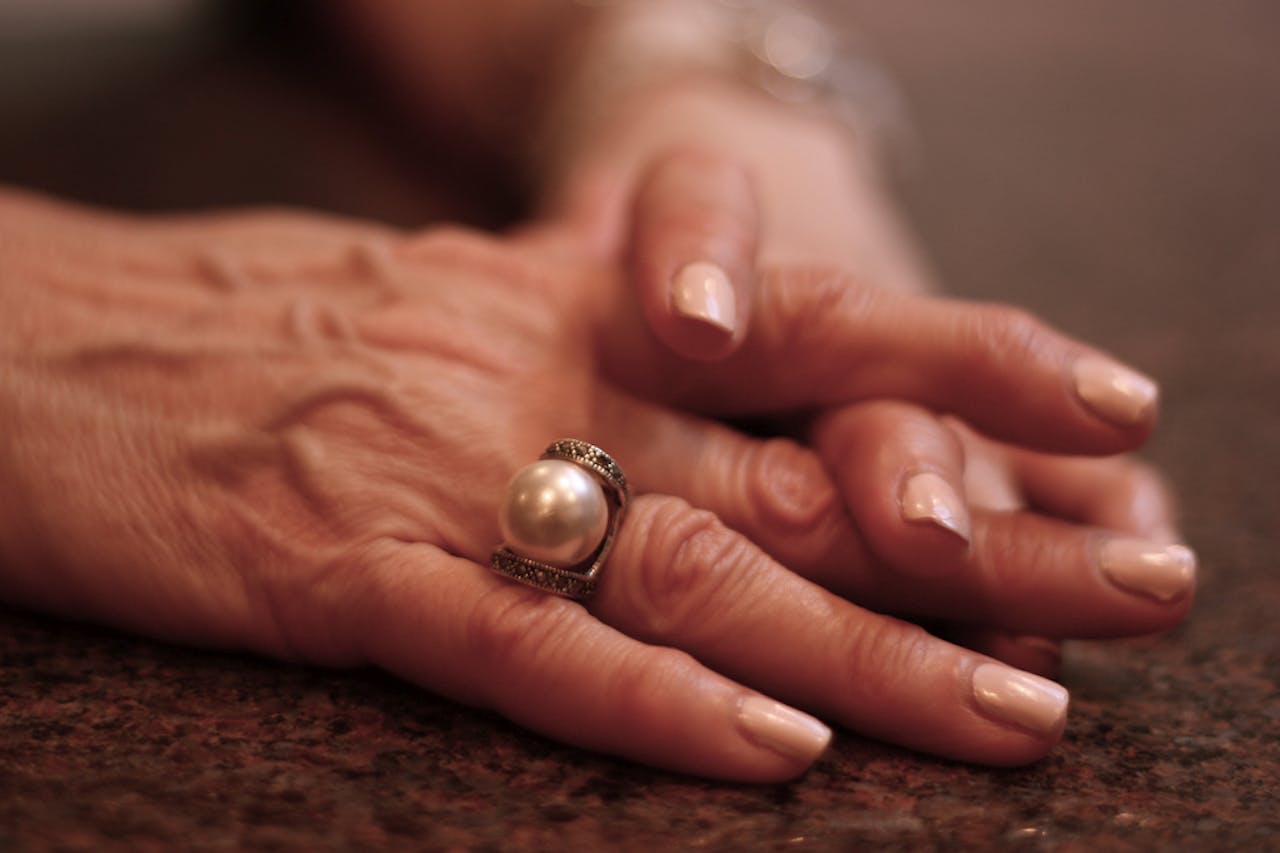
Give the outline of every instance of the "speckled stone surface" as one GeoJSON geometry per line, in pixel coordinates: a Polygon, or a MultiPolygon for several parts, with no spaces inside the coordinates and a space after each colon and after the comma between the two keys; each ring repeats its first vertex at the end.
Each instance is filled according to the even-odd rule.
{"type": "MultiPolygon", "coordinates": [[[[0,850],[473,848],[478,849],[884,849],[1280,850],[1280,536],[1280,110],[1280,8],[1268,0],[1220,2],[1054,3],[876,4],[854,3],[914,102],[925,153],[905,185],[910,209],[950,287],[962,294],[1018,301],[1161,377],[1166,401],[1162,431],[1149,449],[1183,494],[1187,535],[1202,557],[1202,590],[1191,622],[1167,638],[1071,645],[1061,677],[1074,695],[1071,721],[1063,744],[1046,760],[1022,770],[988,770],[933,760],[840,732],[829,756],[790,786],[735,786],[691,780],[563,748],[375,673],[319,671],[226,654],[175,648],[27,613],[0,610],[0,850]]],[[[44,166],[26,174],[14,163],[24,139],[3,135],[2,178],[73,189],[79,154],[45,146],[44,166]]],[[[334,204],[332,184],[308,197],[301,183],[248,193],[245,198],[334,204]]],[[[408,221],[436,210],[392,192],[391,202],[348,204],[408,221]]],[[[140,197],[125,162],[113,178],[118,203],[154,207],[165,199],[140,197]]],[[[98,183],[84,193],[110,201],[112,187],[98,183]]]]}
{"type": "Polygon", "coordinates": [[[1167,642],[1075,646],[1064,676],[1074,695],[1073,720],[1065,741],[1051,757],[1028,769],[988,770],[923,758],[842,733],[830,754],[800,782],[778,786],[731,786],[682,778],[569,750],[376,674],[326,672],[174,648],[13,613],[4,613],[0,702],[0,849],[278,848],[344,850],[376,846],[563,849],[819,849],[857,846],[1061,849],[1259,849],[1274,847],[1280,831],[1275,647],[1263,615],[1277,603],[1273,586],[1270,601],[1239,607],[1209,601],[1191,629],[1167,642]]]}

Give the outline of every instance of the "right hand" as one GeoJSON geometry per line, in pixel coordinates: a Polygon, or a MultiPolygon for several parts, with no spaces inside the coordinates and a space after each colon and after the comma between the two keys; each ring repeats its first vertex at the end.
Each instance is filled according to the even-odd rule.
{"type": "MultiPolygon", "coordinates": [[[[798,259],[821,268],[863,268],[859,290],[919,291],[925,278],[879,187],[868,175],[871,165],[852,156],[857,147],[829,126],[741,92],[722,103],[696,92],[667,94],[686,109],[704,103],[704,119],[765,122],[769,133],[705,133],[715,147],[677,147],[659,152],[646,167],[636,162],[640,152],[690,129],[708,130],[697,122],[630,124],[637,138],[603,148],[608,154],[588,157],[584,175],[612,175],[614,187],[633,174],[634,197],[625,215],[614,210],[617,194],[579,191],[576,224],[588,244],[593,238],[587,224],[618,221],[609,253],[624,259],[649,329],[674,353],[694,361],[730,359],[743,346],[760,305],[753,291],[757,273],[778,258],[798,259]],[[732,307],[732,330],[686,316],[674,294],[691,261],[719,266],[733,295],[712,300],[732,307]],[[828,171],[823,181],[811,180],[815,164],[828,171]],[[802,145],[782,145],[788,133],[802,145]]],[[[1147,464],[1123,454],[1081,459],[1061,453],[1110,454],[1123,446],[1084,448],[1075,441],[1060,446],[1049,431],[996,432],[984,437],[982,414],[972,419],[978,430],[956,417],[940,417],[935,411],[962,411],[963,404],[934,398],[930,407],[898,402],[862,403],[825,416],[794,435],[815,443],[879,560],[909,575],[931,575],[955,563],[970,544],[974,511],[1036,508],[1058,518],[1169,545],[1179,541],[1173,498],[1162,476],[1147,464]],[[912,500],[914,525],[902,526],[899,503],[912,500]]],[[[1154,382],[1112,361],[1077,365],[1080,394],[1090,397],[1096,413],[1134,436],[1154,423],[1157,392],[1154,382]]],[[[1058,639],[963,628],[953,633],[971,646],[1043,674],[1053,674],[1061,657],[1058,639]]],[[[1003,368],[1016,373],[1023,346],[1037,341],[1036,320],[1008,309],[1003,322],[972,328],[974,335],[1021,328],[1026,340],[992,341],[987,346],[1007,360],[1003,368]]],[[[991,399],[986,409],[1003,413],[1003,400],[991,399]]],[[[902,316],[898,321],[908,329],[914,319],[902,316]]]]}

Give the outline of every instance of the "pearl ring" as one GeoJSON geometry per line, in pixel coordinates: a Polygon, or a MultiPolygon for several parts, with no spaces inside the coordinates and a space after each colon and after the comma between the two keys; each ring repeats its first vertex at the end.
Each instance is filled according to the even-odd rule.
{"type": "Polygon", "coordinates": [[[613,542],[629,497],[627,481],[619,465],[602,449],[579,439],[561,439],[550,444],[537,461],[518,471],[510,483],[499,516],[499,524],[505,543],[492,554],[491,567],[497,572],[522,583],[579,601],[588,598],[595,590],[597,578],[613,542]]]}

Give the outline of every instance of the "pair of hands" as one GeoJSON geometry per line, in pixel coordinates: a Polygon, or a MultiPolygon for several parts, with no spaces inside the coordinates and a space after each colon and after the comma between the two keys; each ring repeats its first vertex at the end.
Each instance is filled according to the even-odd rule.
{"type": "Polygon", "coordinates": [[[7,600],[184,642],[240,648],[327,665],[372,664],[565,741],[700,775],[747,780],[782,779],[802,771],[825,747],[830,731],[799,708],[874,736],[961,760],[1011,765],[1036,759],[1053,745],[1064,726],[1065,692],[1030,673],[1053,669],[1053,645],[1021,638],[1124,635],[1166,629],[1183,617],[1191,597],[1189,553],[1159,544],[1172,520],[1157,478],[1134,461],[1067,458],[1048,453],[1112,454],[1140,444],[1155,418],[1111,360],[1014,310],[889,293],[833,272],[773,269],[737,292],[734,334],[663,312],[661,271],[749,216],[714,193],[690,215],[680,193],[716,186],[714,164],[695,163],[707,181],[673,180],[692,158],[677,155],[637,182],[635,284],[582,250],[581,228],[543,227],[504,241],[450,229],[414,234],[320,216],[268,213],[143,220],[77,211],[19,195],[0,202],[4,235],[0,588],[7,600]],[[505,481],[554,437],[579,436],[610,450],[638,490],[594,600],[586,607],[517,586],[485,569],[505,481]],[[715,418],[788,415],[795,438],[754,439],[715,418]],[[965,641],[956,646],[886,613],[930,621],[965,641]],[[1011,510],[1013,499],[1031,501],[1046,513],[1011,510]]]}

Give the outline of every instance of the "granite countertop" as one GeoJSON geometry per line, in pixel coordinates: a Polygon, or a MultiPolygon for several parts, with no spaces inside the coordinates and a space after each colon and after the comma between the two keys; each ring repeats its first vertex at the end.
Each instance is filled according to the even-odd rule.
{"type": "MultiPolygon", "coordinates": [[[[1165,394],[1163,425],[1147,454],[1166,470],[1183,497],[1186,533],[1202,557],[1202,585],[1192,619],[1168,637],[1069,645],[1062,674],[1074,705],[1063,744],[1030,768],[994,771],[922,757],[839,730],[833,749],[810,773],[790,785],[750,786],[711,784],[568,749],[376,673],[308,669],[225,653],[178,648],[28,613],[0,608],[0,849],[354,849],[367,847],[589,849],[1015,848],[1079,850],[1280,849],[1280,538],[1274,533],[1280,512],[1280,111],[1279,12],[1268,0],[1207,4],[1052,2],[1029,9],[1011,2],[880,4],[852,3],[914,105],[923,151],[903,184],[909,208],[950,288],[967,295],[1018,301],[1162,378],[1165,394]]],[[[124,205],[161,207],[167,197],[142,195],[124,160],[107,183],[91,178],[78,148],[7,131],[0,134],[0,178],[124,205]],[[19,153],[40,151],[26,172],[19,153]]],[[[398,188],[386,204],[351,204],[406,220],[435,212],[398,188]]],[[[309,198],[301,184],[275,187],[271,199],[331,205],[341,186],[309,198]]],[[[129,148],[118,124],[98,129],[107,151],[129,148]]],[[[198,117],[165,133],[199,135],[198,117]]],[[[396,157],[365,177],[397,174],[396,157]]],[[[135,101],[144,118],[163,98],[135,101]]]]}

